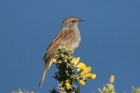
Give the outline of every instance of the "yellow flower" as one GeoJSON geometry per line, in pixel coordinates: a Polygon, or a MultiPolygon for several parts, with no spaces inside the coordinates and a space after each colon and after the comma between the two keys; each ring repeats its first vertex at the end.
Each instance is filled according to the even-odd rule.
{"type": "Polygon", "coordinates": [[[55,59],[57,58],[52,57],[52,59],[51,59],[54,64],[59,64],[59,62],[55,59]]]}
{"type": "Polygon", "coordinates": [[[114,75],[111,75],[110,78],[110,83],[113,83],[115,79],[114,75]]]}
{"type": "Polygon", "coordinates": [[[69,83],[67,82],[65,85],[67,90],[69,90],[71,87],[69,83]]]}
{"type": "Polygon", "coordinates": [[[80,62],[77,66],[77,70],[82,77],[86,74],[85,73],[86,65],[84,63],[80,62]]]}
{"type": "Polygon", "coordinates": [[[87,67],[86,69],[85,67],[85,73],[89,73],[91,71],[91,67],[87,67]]]}
{"type": "Polygon", "coordinates": [[[96,78],[96,74],[88,73],[85,75],[85,78],[90,79],[95,79],[96,78]]]}
{"type": "Polygon", "coordinates": [[[80,82],[79,80],[80,84],[84,86],[85,84],[84,80],[80,80],[80,82]]]}
{"type": "Polygon", "coordinates": [[[81,76],[83,77],[85,74],[90,72],[91,71],[91,67],[87,67],[86,69],[86,65],[83,69],[77,69],[81,76]]]}
{"type": "Polygon", "coordinates": [[[77,71],[81,74],[79,75],[84,75],[85,73],[84,74],[84,69],[77,69],[77,71]]]}
{"type": "Polygon", "coordinates": [[[77,65],[78,61],[79,63],[80,57],[77,58],[74,58],[71,62],[72,64],[77,65]]]}
{"type": "Polygon", "coordinates": [[[82,62],[81,62],[76,66],[78,70],[79,69],[85,69],[86,67],[86,65],[82,62]]]}

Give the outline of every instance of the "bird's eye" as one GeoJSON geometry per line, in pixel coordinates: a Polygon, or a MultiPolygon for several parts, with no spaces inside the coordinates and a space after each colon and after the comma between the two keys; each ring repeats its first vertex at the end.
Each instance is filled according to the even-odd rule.
{"type": "Polygon", "coordinates": [[[72,20],[72,23],[75,23],[76,20],[72,20]]]}

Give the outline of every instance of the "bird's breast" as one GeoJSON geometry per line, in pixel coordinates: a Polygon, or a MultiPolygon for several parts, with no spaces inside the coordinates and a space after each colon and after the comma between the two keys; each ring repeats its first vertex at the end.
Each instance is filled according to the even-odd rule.
{"type": "Polygon", "coordinates": [[[68,48],[74,51],[76,50],[74,49],[77,49],[79,45],[81,40],[80,31],[79,30],[77,31],[73,31],[73,36],[71,36],[71,40],[68,45],[68,48]]]}

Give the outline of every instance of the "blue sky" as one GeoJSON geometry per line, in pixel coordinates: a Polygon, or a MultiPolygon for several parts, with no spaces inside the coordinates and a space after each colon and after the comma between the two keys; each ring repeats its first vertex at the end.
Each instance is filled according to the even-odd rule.
{"type": "Polygon", "coordinates": [[[87,20],[79,24],[79,28],[81,32],[81,36],[82,38],[81,43],[78,49],[75,53],[75,57],[81,57],[81,61],[85,62],[87,66],[92,66],[92,73],[96,73],[97,77],[95,80],[87,81],[85,86],[81,86],[81,93],[92,93],[93,91],[97,93],[97,89],[103,87],[109,80],[110,75],[115,75],[115,86],[116,92],[121,93],[125,91],[129,93],[132,91],[131,86],[133,85],[136,87],[140,86],[140,73],[139,75],[140,67],[140,0],[101,0],[58,0],[6,0],[1,0],[0,3],[0,75],[0,93],[9,93],[13,90],[18,90],[19,88],[28,90],[32,90],[36,92],[43,93],[48,93],[48,91],[58,84],[51,76],[53,76],[56,69],[54,66],[50,69],[48,73],[42,88],[39,88],[38,84],[40,80],[44,66],[44,62],[42,59],[44,55],[46,49],[49,45],[55,36],[59,33],[61,26],[63,20],[67,17],[71,16],[75,16],[87,20]]]}

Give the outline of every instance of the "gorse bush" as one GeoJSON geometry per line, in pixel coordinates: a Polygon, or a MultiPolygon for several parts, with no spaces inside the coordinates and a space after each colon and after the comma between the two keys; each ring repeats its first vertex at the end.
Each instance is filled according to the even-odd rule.
{"type": "MultiPolygon", "coordinates": [[[[73,57],[72,52],[72,51],[68,49],[64,46],[60,46],[54,54],[55,54],[53,58],[52,59],[53,62],[56,66],[58,70],[59,71],[55,73],[55,76],[52,76],[58,81],[58,85],[60,93],[78,93],[80,92],[80,88],[81,87],[77,86],[79,82],[81,85],[85,85],[85,82],[91,79],[95,79],[96,78],[96,74],[92,74],[91,71],[91,67],[87,67],[83,62],[80,62],[80,58],[79,57],[77,58],[73,57]]],[[[54,89],[50,92],[52,93],[53,90],[53,93],[54,93],[54,89]]]]}
{"type": "Polygon", "coordinates": [[[115,78],[114,75],[111,75],[110,79],[110,83],[108,83],[104,86],[102,90],[101,89],[97,89],[99,90],[99,93],[116,93],[114,87],[113,83],[114,83],[115,78]]]}
{"type": "Polygon", "coordinates": [[[35,93],[32,91],[25,91],[27,90],[21,91],[20,89],[17,91],[13,91],[10,93],[35,93]]]}
{"type": "MultiPolygon", "coordinates": [[[[85,63],[80,61],[80,57],[75,58],[72,53],[72,51],[68,49],[64,46],[59,46],[55,53],[54,54],[53,58],[52,56],[52,61],[55,65],[58,70],[53,77],[56,81],[57,80],[58,85],[57,88],[52,88],[54,89],[50,90],[50,93],[80,93],[80,88],[79,84],[85,86],[87,81],[90,80],[92,80],[96,78],[96,74],[91,73],[91,69],[93,69],[89,66],[85,66],[87,65],[85,63]]],[[[102,89],[98,89],[99,91],[99,93],[116,93],[115,90],[114,83],[115,79],[114,75],[111,75],[110,80],[110,82],[105,85],[102,89]]],[[[21,91],[20,89],[17,91],[13,91],[10,93],[35,93],[32,91],[28,92],[24,91],[21,91]]],[[[132,87],[133,90],[132,93],[140,93],[140,88],[136,88],[132,87]]]]}

